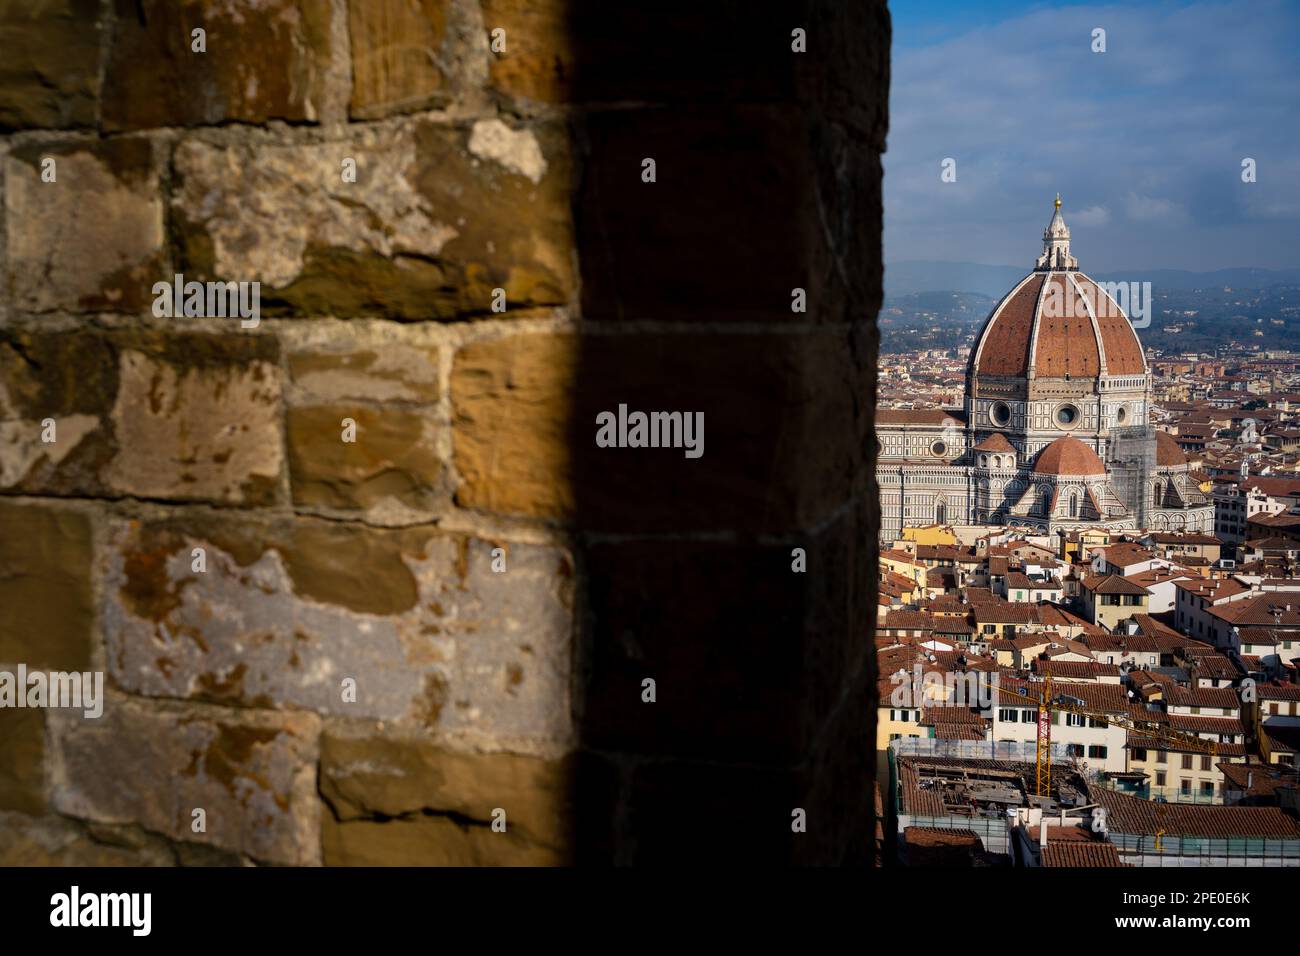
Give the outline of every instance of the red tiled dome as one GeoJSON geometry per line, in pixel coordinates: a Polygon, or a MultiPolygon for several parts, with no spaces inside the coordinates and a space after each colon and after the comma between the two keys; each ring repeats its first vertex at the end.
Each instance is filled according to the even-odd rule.
{"type": "Polygon", "coordinates": [[[1072,437],[1066,436],[1057,439],[1041,451],[1034,466],[1034,473],[1044,475],[1073,476],[1089,476],[1105,474],[1105,467],[1094,451],[1081,441],[1072,437]]]}
{"type": "Polygon", "coordinates": [[[1141,375],[1147,371],[1140,340],[1119,306],[1082,272],[1037,272],[1028,276],[993,310],[982,331],[975,348],[974,371],[984,375],[1027,377],[1031,371],[1039,378],[1094,377],[1101,375],[1141,375]]]}
{"type": "Polygon", "coordinates": [[[982,329],[970,359],[969,373],[993,376],[1053,378],[1144,375],[1147,370],[1143,349],[1123,309],[1092,280],[1078,270],[1077,261],[1070,253],[1070,232],[1061,215],[1059,195],[1055,213],[1044,235],[1044,251],[1033,272],[1018,283],[991,312],[982,329]]]}
{"type": "Polygon", "coordinates": [[[1011,453],[1015,453],[1015,449],[1003,433],[997,432],[990,435],[973,447],[973,451],[977,451],[1011,453]]]}

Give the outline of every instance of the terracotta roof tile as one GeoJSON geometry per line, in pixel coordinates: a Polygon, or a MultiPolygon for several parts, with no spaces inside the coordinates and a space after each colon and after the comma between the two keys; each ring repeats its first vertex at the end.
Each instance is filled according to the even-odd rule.
{"type": "Polygon", "coordinates": [[[1082,293],[1092,305],[1102,340],[1108,375],[1140,375],[1145,373],[1146,369],[1142,348],[1135,331],[1116,303],[1097,287],[1093,281],[1081,273],[1074,273],[1082,293]]]}
{"type": "Polygon", "coordinates": [[[1111,831],[1129,834],[1153,835],[1161,831],[1168,835],[1214,838],[1249,837],[1300,840],[1300,821],[1276,807],[1251,807],[1157,803],[1104,788],[1092,788],[1093,800],[1107,810],[1107,825],[1111,831]]]}
{"type": "Polygon", "coordinates": [[[1021,376],[1025,374],[1030,362],[1030,348],[1039,294],[1045,278],[1045,274],[1033,274],[1028,277],[1018,289],[1003,300],[990,315],[972,352],[972,358],[978,355],[977,371],[981,374],[990,375],[1021,376]]]}
{"type": "Polygon", "coordinates": [[[1109,843],[1091,842],[1082,842],[1075,840],[1052,842],[1049,827],[1049,842],[1042,850],[1042,864],[1046,867],[1089,867],[1124,867],[1115,846],[1109,843]]]}
{"type": "Polygon", "coordinates": [[[1078,439],[1071,436],[1064,436],[1055,440],[1040,452],[1033,469],[1035,474],[1070,476],[1089,476],[1105,474],[1105,467],[1094,451],[1078,439]]]}

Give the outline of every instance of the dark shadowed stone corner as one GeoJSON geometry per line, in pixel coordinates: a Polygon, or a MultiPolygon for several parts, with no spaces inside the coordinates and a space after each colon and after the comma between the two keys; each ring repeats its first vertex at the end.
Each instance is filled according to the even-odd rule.
{"type": "Polygon", "coordinates": [[[0,4],[0,122],[0,131],[13,129],[87,127],[94,123],[99,90],[100,0],[48,0],[39,4],[23,0],[6,0],[0,4]]]}

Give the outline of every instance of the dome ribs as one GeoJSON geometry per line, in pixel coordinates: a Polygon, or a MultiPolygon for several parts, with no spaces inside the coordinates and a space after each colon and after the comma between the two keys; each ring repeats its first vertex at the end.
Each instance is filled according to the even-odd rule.
{"type": "Polygon", "coordinates": [[[1108,375],[1140,375],[1146,372],[1142,349],[1136,333],[1128,320],[1113,299],[1104,293],[1093,280],[1081,273],[1074,273],[1074,278],[1092,305],[1105,352],[1108,375]]]}
{"type": "Polygon", "coordinates": [[[1039,294],[1045,277],[1039,273],[1029,277],[1014,295],[1006,300],[994,314],[984,330],[976,369],[980,374],[1004,376],[1023,376],[1029,364],[1032,335],[1039,294]]]}
{"type": "Polygon", "coordinates": [[[1038,336],[1035,344],[1034,371],[1037,377],[1063,378],[1068,375],[1072,377],[1095,377],[1101,373],[1100,357],[1095,333],[1085,305],[1073,291],[1063,273],[1053,273],[1040,310],[1038,336]]]}

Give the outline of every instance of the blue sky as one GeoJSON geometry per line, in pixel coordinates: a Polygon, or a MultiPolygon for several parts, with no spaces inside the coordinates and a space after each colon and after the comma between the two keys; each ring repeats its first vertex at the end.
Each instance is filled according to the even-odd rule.
{"type": "Polygon", "coordinates": [[[1114,5],[894,0],[890,130],[885,165],[885,260],[934,259],[1032,267],[1058,189],[1080,267],[1093,272],[1154,268],[1206,270],[1236,266],[1300,267],[1300,4],[1294,0],[1234,0],[1230,2],[1145,2],[1114,5]],[[957,182],[940,182],[940,162],[949,156],[957,161],[957,182]],[[1240,163],[1248,156],[1257,162],[1257,182],[1242,183],[1240,163]],[[1106,53],[1091,52],[1093,28],[1106,29],[1106,53]]]}

